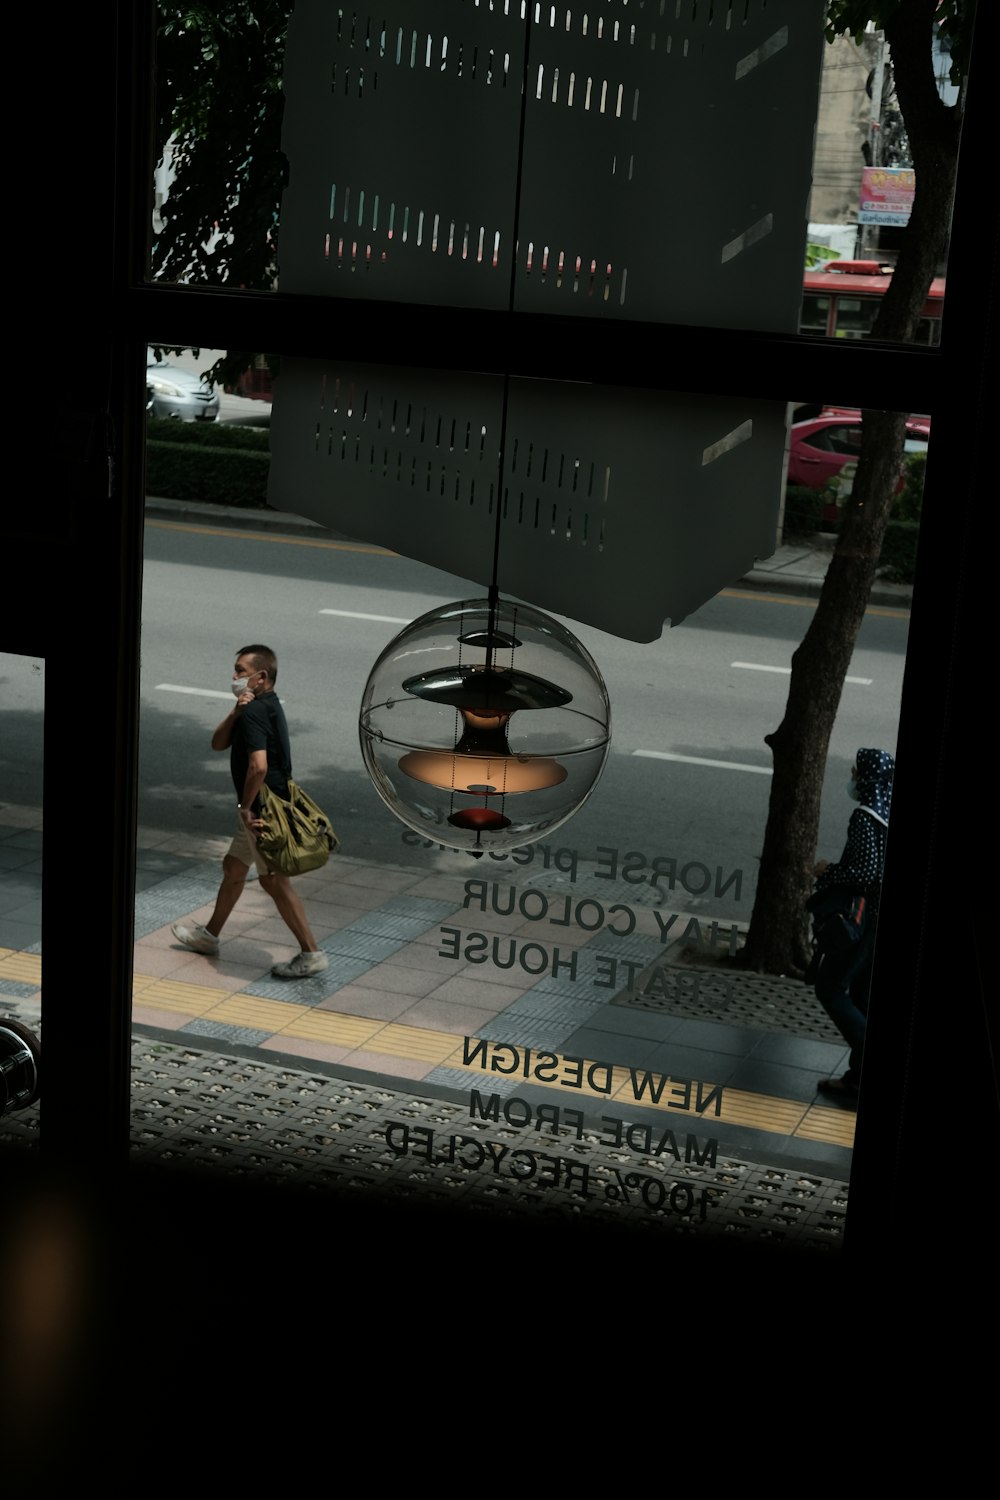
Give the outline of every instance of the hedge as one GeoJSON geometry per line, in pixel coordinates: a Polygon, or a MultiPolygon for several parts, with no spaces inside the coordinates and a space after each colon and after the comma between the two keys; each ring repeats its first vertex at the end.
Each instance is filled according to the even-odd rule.
{"type": "Polygon", "coordinates": [[[807,487],[790,485],[786,488],[783,530],[785,535],[810,536],[822,529],[821,523],[822,519],[821,513],[826,496],[824,492],[807,487]]]}
{"type": "Polygon", "coordinates": [[[926,455],[922,453],[906,455],[904,459],[904,488],[893,503],[892,520],[915,522],[920,520],[926,465],[926,455]]]}
{"type": "Polygon", "coordinates": [[[183,422],[175,420],[147,418],[146,431],[148,441],[167,441],[172,443],[216,447],[234,448],[269,452],[270,431],[268,426],[253,427],[213,422],[183,422]]]}
{"type": "Polygon", "coordinates": [[[890,582],[910,583],[914,581],[919,523],[915,521],[891,520],[888,524],[880,557],[879,575],[890,582]]]}
{"type": "Polygon", "coordinates": [[[267,507],[269,452],[236,447],[207,445],[186,441],[164,441],[159,439],[146,441],[146,493],[173,499],[255,508],[267,507]]]}
{"type": "Polygon", "coordinates": [[[146,417],[146,493],[174,499],[253,508],[266,507],[270,435],[268,427],[247,427],[235,424],[188,422],[146,417]]]}

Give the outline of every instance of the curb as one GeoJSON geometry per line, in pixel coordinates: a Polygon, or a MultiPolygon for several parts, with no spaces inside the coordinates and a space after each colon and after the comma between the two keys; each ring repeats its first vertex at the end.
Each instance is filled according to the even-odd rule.
{"type": "MultiPolygon", "coordinates": [[[[797,574],[788,571],[777,575],[764,569],[753,569],[748,574],[734,582],[733,587],[737,584],[764,592],[781,593],[818,599],[822,589],[823,578],[812,574],[797,574]]],[[[868,605],[895,608],[908,611],[912,605],[913,590],[911,585],[887,583],[876,580],[870,591],[868,605]]]]}

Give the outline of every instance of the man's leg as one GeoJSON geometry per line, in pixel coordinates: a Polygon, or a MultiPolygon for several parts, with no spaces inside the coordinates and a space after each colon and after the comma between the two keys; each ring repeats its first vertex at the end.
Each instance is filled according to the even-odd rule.
{"type": "Polygon", "coordinates": [[[205,925],[208,932],[217,938],[243,892],[249,867],[229,853],[223,860],[223,879],[218,892],[212,916],[205,925]]]}
{"type": "Polygon", "coordinates": [[[294,890],[289,876],[273,873],[261,875],[261,884],[274,901],[279,913],[299,944],[300,952],[289,961],[272,965],[272,976],[285,980],[304,979],[321,973],[328,968],[329,962],[327,955],[319,949],[309,925],[300,899],[294,890]]]}
{"type": "Polygon", "coordinates": [[[230,853],[223,859],[223,878],[217,894],[215,906],[211,917],[205,926],[189,923],[173,923],[171,930],[176,939],[192,951],[211,957],[219,956],[219,934],[243,891],[249,866],[230,853]]]}
{"type": "Polygon", "coordinates": [[[287,875],[273,873],[260,876],[260,884],[274,902],[282,919],[292,932],[302,952],[318,952],[318,946],[310,928],[301,900],[287,875]]]}

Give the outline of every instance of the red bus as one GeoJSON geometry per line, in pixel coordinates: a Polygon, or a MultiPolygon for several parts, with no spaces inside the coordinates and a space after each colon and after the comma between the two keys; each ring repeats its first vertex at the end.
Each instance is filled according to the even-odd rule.
{"type": "MultiPolygon", "coordinates": [[[[805,272],[800,333],[840,338],[860,338],[869,335],[877,313],[880,299],[890,284],[893,266],[876,261],[835,260],[805,272]]],[[[933,280],[916,335],[916,342],[931,345],[939,344],[946,278],[940,277],[933,280]]]]}

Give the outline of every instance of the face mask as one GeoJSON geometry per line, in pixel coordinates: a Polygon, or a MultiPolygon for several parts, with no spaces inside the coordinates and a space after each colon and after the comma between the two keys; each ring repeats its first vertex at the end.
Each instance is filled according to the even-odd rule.
{"type": "Polygon", "coordinates": [[[242,678],[231,681],[231,689],[235,697],[239,698],[248,688],[250,678],[242,678]]]}
{"type": "Polygon", "coordinates": [[[847,795],[853,800],[860,801],[860,797],[856,782],[852,778],[847,785],[847,795]]]}

